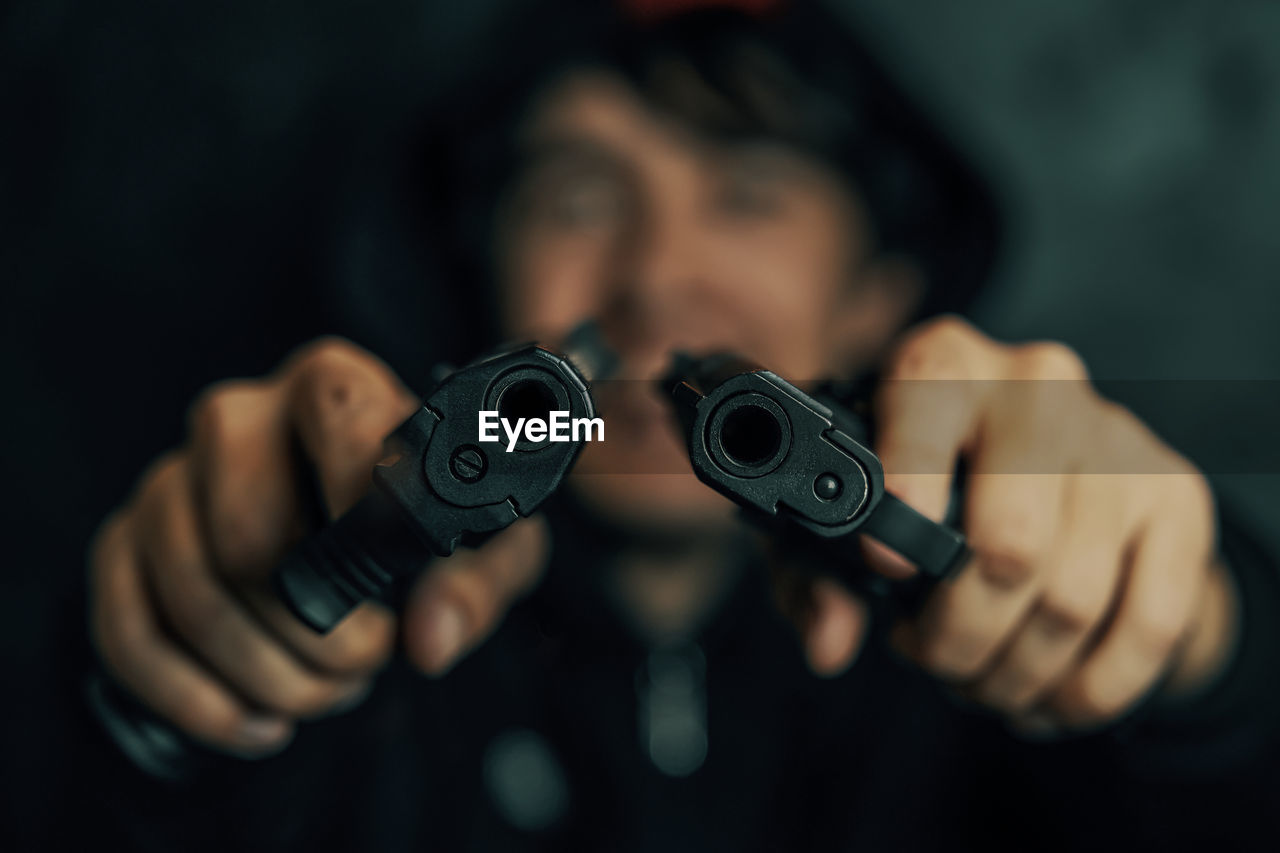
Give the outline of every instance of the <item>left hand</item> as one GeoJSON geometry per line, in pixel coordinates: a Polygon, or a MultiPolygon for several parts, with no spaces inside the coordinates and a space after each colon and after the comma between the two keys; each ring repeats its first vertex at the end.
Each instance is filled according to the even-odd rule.
{"type": "MultiPolygon", "coordinates": [[[[899,651],[970,699],[1004,714],[1015,728],[1094,727],[1121,716],[1166,675],[1168,690],[1189,690],[1205,682],[1223,665],[1234,635],[1234,594],[1229,577],[1216,562],[1213,499],[1205,478],[1126,409],[1097,395],[1078,356],[1060,343],[1000,344],[957,318],[942,318],[911,330],[894,353],[876,399],[877,451],[884,463],[887,490],[937,521],[946,512],[956,460],[965,457],[969,473],[963,497],[963,526],[974,556],[958,573],[935,589],[915,618],[894,626],[892,640],[899,651]]],[[[866,609],[839,584],[823,579],[814,583],[803,623],[805,644],[813,669],[831,675],[849,666],[861,641],[866,609]]],[[[912,565],[884,546],[863,538],[872,568],[896,579],[914,572],[912,565]]]]}

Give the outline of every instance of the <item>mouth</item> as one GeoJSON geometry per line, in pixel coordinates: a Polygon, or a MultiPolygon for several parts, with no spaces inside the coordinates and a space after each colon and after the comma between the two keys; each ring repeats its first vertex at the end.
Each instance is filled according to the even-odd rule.
{"type": "Polygon", "coordinates": [[[610,437],[616,436],[624,442],[626,449],[644,448],[644,452],[651,454],[669,447],[676,453],[683,453],[684,440],[672,400],[659,382],[670,370],[677,353],[686,352],[702,353],[724,350],[724,340],[708,341],[705,335],[674,335],[664,340],[632,341],[632,346],[619,346],[619,335],[602,320],[583,322],[566,339],[567,344],[605,355],[610,369],[603,375],[597,374],[591,383],[597,411],[606,421],[610,437]]]}
{"type": "Polygon", "coordinates": [[[626,433],[653,430],[660,427],[674,426],[674,414],[669,403],[657,388],[652,380],[630,379],[614,379],[601,382],[593,389],[600,412],[610,425],[626,433]]]}

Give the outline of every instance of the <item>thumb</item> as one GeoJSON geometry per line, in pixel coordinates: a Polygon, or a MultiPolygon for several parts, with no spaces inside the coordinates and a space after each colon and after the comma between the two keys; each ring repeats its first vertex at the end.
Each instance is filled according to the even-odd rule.
{"type": "Polygon", "coordinates": [[[818,576],[812,583],[812,602],[809,618],[802,630],[804,645],[810,666],[817,674],[828,677],[836,676],[848,669],[856,658],[865,638],[869,621],[867,606],[833,579],[818,576]]]}
{"type": "Polygon", "coordinates": [[[865,638],[869,617],[866,604],[833,578],[815,573],[813,555],[798,547],[783,547],[769,540],[764,540],[764,548],[770,569],[775,600],[783,614],[797,629],[811,669],[821,676],[835,676],[847,669],[855,660],[865,638]]]}
{"type": "Polygon", "coordinates": [[[406,655],[412,664],[429,675],[443,675],[466,653],[478,645],[494,631],[511,605],[534,586],[541,576],[550,552],[550,536],[548,526],[542,517],[536,516],[515,523],[478,548],[462,550],[436,564],[418,579],[410,593],[403,615],[403,630],[406,655]]]}

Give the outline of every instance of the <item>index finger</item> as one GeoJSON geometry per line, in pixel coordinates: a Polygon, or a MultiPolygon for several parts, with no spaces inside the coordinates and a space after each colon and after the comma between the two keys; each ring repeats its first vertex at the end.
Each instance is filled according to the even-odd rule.
{"type": "Polygon", "coordinates": [[[421,402],[403,386],[389,367],[367,351],[340,339],[324,339],[305,348],[288,366],[284,378],[287,388],[287,411],[290,425],[316,474],[329,515],[338,516],[356,503],[369,488],[372,467],[383,455],[384,438],[416,410],[421,402]]]}
{"type": "MultiPolygon", "coordinates": [[[[877,391],[875,403],[876,434],[875,449],[884,467],[885,489],[934,521],[942,521],[948,507],[956,462],[974,441],[986,385],[982,380],[995,378],[1003,368],[998,346],[964,322],[947,318],[934,322],[913,333],[896,352],[877,391]]],[[[914,575],[914,568],[907,559],[881,543],[864,539],[866,556],[873,568],[894,579],[914,575]]]]}

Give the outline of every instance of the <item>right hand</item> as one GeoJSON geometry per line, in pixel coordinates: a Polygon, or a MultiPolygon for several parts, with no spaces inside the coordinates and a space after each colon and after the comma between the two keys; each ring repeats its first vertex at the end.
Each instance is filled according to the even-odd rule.
{"type": "MultiPolygon", "coordinates": [[[[187,444],[163,456],[144,474],[131,500],[103,524],[90,551],[90,635],[110,674],[147,705],[195,739],[213,748],[246,756],[271,754],[288,744],[297,720],[334,713],[357,705],[392,651],[397,637],[396,616],[378,603],[364,602],[328,635],[317,635],[293,617],[269,586],[273,567],[307,531],[302,472],[295,469],[300,454],[311,465],[331,517],[341,515],[365,494],[385,437],[420,405],[384,363],[348,342],[326,338],[304,347],[267,378],[223,382],[206,390],[191,409],[187,444]]],[[[419,577],[409,597],[400,631],[409,661],[428,674],[441,675],[494,628],[507,607],[538,580],[549,547],[545,523],[535,519],[518,522],[477,550],[460,552],[419,577]]]]}

